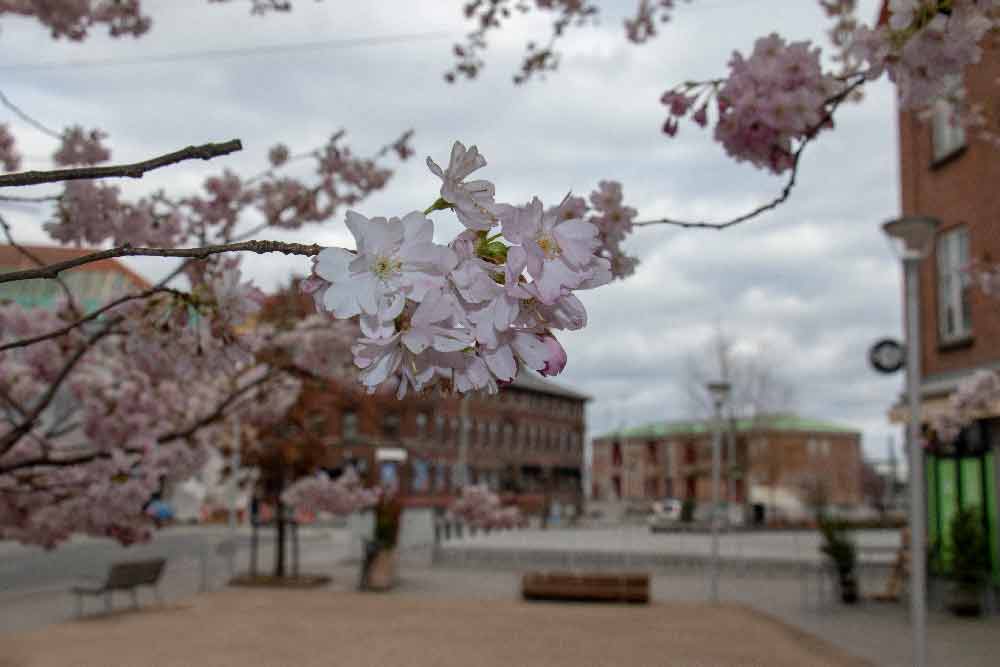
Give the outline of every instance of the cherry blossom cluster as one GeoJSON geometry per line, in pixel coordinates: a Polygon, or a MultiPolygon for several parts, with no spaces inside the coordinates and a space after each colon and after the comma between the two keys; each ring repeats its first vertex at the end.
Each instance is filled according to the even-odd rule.
{"type": "MultiPolygon", "coordinates": [[[[86,351],[25,435],[0,449],[0,537],[51,547],[78,531],[128,542],[148,538],[148,519],[141,510],[153,493],[196,474],[207,461],[209,448],[217,448],[232,430],[231,418],[238,413],[249,440],[254,432],[284,419],[300,393],[299,372],[309,377],[338,377],[350,363],[349,353],[330,354],[347,346],[331,337],[345,335],[318,318],[305,319],[280,332],[262,326],[237,334],[254,312],[244,306],[255,298],[233,295],[246,289],[234,264],[225,261],[206,275],[206,282],[191,294],[169,291],[144,300],[129,301],[109,311],[103,319],[63,336],[0,352],[0,439],[19,426],[43,398],[81,347],[86,351]],[[105,326],[113,331],[92,344],[88,341],[105,326]],[[243,318],[225,304],[235,298],[241,305],[243,318]],[[224,328],[215,312],[226,311],[224,328]]],[[[53,331],[74,317],[65,308],[53,311],[0,305],[0,345],[53,331]]]]}
{"type": "MultiPolygon", "coordinates": [[[[357,318],[362,336],[353,347],[354,361],[361,370],[360,378],[370,392],[392,382],[401,398],[409,390],[420,391],[435,386],[462,393],[479,390],[496,393],[499,384],[511,382],[522,367],[547,375],[557,375],[566,364],[566,354],[553,331],[581,329],[586,323],[586,311],[574,291],[602,286],[612,279],[611,262],[601,254],[601,229],[576,216],[580,206],[566,198],[560,206],[547,211],[537,197],[521,207],[495,202],[493,183],[468,177],[487,163],[477,149],[455,142],[445,170],[428,157],[428,168],[442,180],[439,199],[425,212],[412,212],[400,218],[369,218],[349,210],[345,221],[357,244],[356,251],[327,247],[317,256],[308,286],[319,308],[340,319],[357,318]],[[434,224],[425,216],[434,210],[453,210],[465,229],[448,246],[433,242],[434,224]]],[[[601,201],[599,212],[627,215],[618,200],[601,201]]]]}
{"type": "Polygon", "coordinates": [[[558,54],[553,48],[554,42],[562,36],[568,28],[574,25],[584,25],[597,15],[598,9],[596,5],[586,0],[534,0],[533,6],[527,2],[519,0],[468,0],[462,8],[466,18],[475,22],[477,26],[475,30],[467,35],[466,43],[453,46],[453,53],[459,62],[445,74],[445,80],[451,84],[461,77],[471,79],[475,78],[484,64],[480,54],[487,47],[486,36],[501,27],[515,12],[524,13],[535,10],[554,14],[551,39],[548,45],[540,46],[534,42],[529,42],[519,73],[514,76],[514,82],[518,84],[524,83],[533,77],[558,68],[558,54]]]}
{"type": "Polygon", "coordinates": [[[598,254],[609,261],[613,278],[623,279],[633,274],[640,260],[626,254],[621,246],[624,241],[633,231],[632,223],[637,215],[637,210],[623,204],[623,193],[621,184],[616,181],[600,181],[597,190],[592,191],[589,196],[590,207],[582,197],[569,197],[559,210],[554,211],[567,219],[577,218],[583,219],[597,227],[600,244],[598,254]],[[590,210],[590,217],[583,217],[590,210]]]}
{"type": "Polygon", "coordinates": [[[509,529],[521,526],[524,521],[519,509],[515,506],[503,507],[499,498],[496,494],[490,491],[486,485],[467,485],[462,488],[459,497],[449,506],[448,511],[452,516],[471,526],[482,529],[509,529]]]}
{"type": "Polygon", "coordinates": [[[0,0],[0,18],[5,14],[10,14],[33,17],[49,29],[53,38],[65,38],[76,41],[86,39],[89,31],[99,25],[105,25],[111,37],[132,36],[140,36],[149,29],[151,22],[148,17],[141,14],[140,0],[80,0],[49,2],[41,2],[37,0],[0,0]]]}
{"type": "Polygon", "coordinates": [[[0,124],[0,163],[6,171],[16,171],[20,168],[22,156],[18,151],[16,147],[16,141],[14,137],[11,133],[7,124],[0,124]]]}
{"type": "Polygon", "coordinates": [[[981,40],[1000,25],[1000,5],[994,0],[890,0],[888,24],[873,29],[863,26],[857,28],[854,38],[856,52],[869,64],[868,77],[874,80],[885,71],[897,85],[901,105],[905,109],[923,109],[939,98],[961,98],[961,76],[966,66],[979,62],[982,56],[981,40]]]}
{"type": "MultiPolygon", "coordinates": [[[[59,199],[54,218],[43,227],[60,243],[94,245],[107,241],[120,245],[175,247],[185,243],[232,240],[237,226],[251,215],[263,221],[259,226],[292,229],[326,220],[340,207],[355,205],[373,192],[384,188],[392,172],[373,158],[359,158],[343,143],[345,134],[337,131],[323,147],[296,157],[314,160],[315,183],[277,174],[273,169],[288,162],[288,148],[280,145],[272,149],[270,157],[272,168],[251,179],[243,179],[229,170],[206,179],[203,195],[171,200],[163,192],[131,202],[122,201],[118,187],[95,181],[81,180],[67,182],[59,199]]],[[[91,165],[110,160],[110,154],[99,142],[105,135],[96,129],[85,135],[81,128],[72,128],[63,134],[62,146],[56,153],[57,163],[91,165]]],[[[407,143],[413,132],[407,132],[385,149],[405,158],[412,152],[407,143]]]]}
{"type": "MultiPolygon", "coordinates": [[[[100,26],[106,27],[111,37],[140,36],[147,32],[152,24],[151,19],[142,13],[142,0],[0,0],[0,18],[8,14],[34,18],[50,30],[53,38],[65,38],[75,41],[82,41],[89,36],[90,31],[100,26]]],[[[250,5],[252,14],[265,14],[272,11],[289,11],[292,6],[291,0],[251,0],[250,5]]],[[[227,3],[233,0],[208,0],[209,3],[227,3]]]]}
{"type": "Polygon", "coordinates": [[[657,23],[667,23],[671,17],[671,13],[675,8],[678,0],[640,0],[634,16],[625,20],[626,35],[629,40],[637,44],[641,44],[657,35],[657,23]]]}
{"type": "Polygon", "coordinates": [[[325,473],[299,479],[285,490],[282,495],[282,502],[297,509],[315,512],[326,512],[338,515],[345,515],[373,507],[377,504],[382,494],[380,487],[365,488],[353,468],[348,469],[337,478],[333,480],[325,473]]]}
{"type": "Polygon", "coordinates": [[[961,430],[977,419],[994,412],[1000,400],[1000,375],[996,371],[978,370],[960,382],[955,392],[949,397],[947,410],[934,416],[931,423],[938,437],[944,442],[952,442],[957,438],[961,430]]]}
{"type": "Polygon", "coordinates": [[[736,161],[745,161],[779,174],[793,167],[796,148],[825,127],[832,127],[828,114],[829,106],[844,86],[835,77],[823,71],[820,61],[820,49],[807,41],[788,43],[776,33],[756,40],[753,52],[747,58],[735,51],[729,63],[730,72],[727,79],[702,83],[686,82],[666,92],[660,99],[670,113],[663,129],[668,136],[676,136],[679,118],[689,117],[702,128],[708,124],[710,106],[714,101],[718,117],[713,135],[736,161]]]}

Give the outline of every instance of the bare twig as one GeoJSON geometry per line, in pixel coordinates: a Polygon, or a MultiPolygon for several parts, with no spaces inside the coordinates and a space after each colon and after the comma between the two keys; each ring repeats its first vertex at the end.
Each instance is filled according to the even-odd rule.
{"type": "Polygon", "coordinates": [[[318,255],[324,247],[314,244],[310,245],[266,240],[251,240],[241,242],[192,248],[138,248],[127,245],[106,250],[38,268],[0,274],[0,283],[34,279],[54,279],[62,272],[83,265],[101,260],[127,256],[177,257],[199,259],[205,259],[213,255],[230,252],[251,252],[259,254],[275,252],[291,255],[312,256],[318,255]]]}
{"type": "Polygon", "coordinates": [[[685,221],[667,218],[632,223],[634,227],[640,227],[656,225],[669,225],[691,229],[705,229],[722,230],[747,221],[776,208],[785,202],[790,196],[796,184],[801,156],[807,146],[815,139],[819,132],[831,119],[837,108],[855,91],[865,83],[865,79],[861,77],[828,101],[829,108],[819,122],[810,129],[801,143],[793,154],[791,170],[787,181],[779,195],[770,201],[757,207],[746,213],[726,221],[720,222],[694,221],[685,221]]]}
{"type": "Polygon", "coordinates": [[[61,199],[61,195],[24,196],[0,195],[0,202],[21,203],[39,203],[59,201],[61,199]]]}
{"type": "Polygon", "coordinates": [[[183,149],[144,161],[130,164],[95,167],[72,168],[47,171],[30,171],[4,175],[0,175],[0,187],[24,186],[72,180],[118,177],[141,178],[146,172],[169,165],[192,159],[200,159],[207,160],[242,150],[242,145],[239,138],[222,143],[210,143],[197,146],[189,146],[183,149]]]}

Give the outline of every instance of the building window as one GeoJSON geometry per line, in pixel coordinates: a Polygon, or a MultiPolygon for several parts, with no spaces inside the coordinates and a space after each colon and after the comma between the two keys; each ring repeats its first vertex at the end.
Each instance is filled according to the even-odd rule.
{"type": "Polygon", "coordinates": [[[447,464],[443,463],[438,463],[435,467],[434,490],[438,492],[443,492],[446,490],[447,480],[447,464]]]}
{"type": "Polygon", "coordinates": [[[352,410],[345,410],[341,416],[341,434],[344,439],[352,439],[358,436],[358,416],[356,412],[352,410]]]}
{"type": "Polygon", "coordinates": [[[400,419],[398,413],[386,413],[383,417],[382,429],[384,438],[398,438],[400,427],[400,419]]]}
{"type": "Polygon", "coordinates": [[[969,278],[965,270],[969,262],[969,245],[968,228],[960,227],[941,234],[937,242],[938,294],[938,321],[940,338],[944,341],[959,339],[971,335],[971,312],[969,300],[969,278]]]}
{"type": "Polygon", "coordinates": [[[413,475],[412,482],[412,491],[419,493],[426,493],[430,488],[430,463],[426,461],[418,459],[414,459],[412,466],[412,471],[413,475]]]}
{"type": "Polygon", "coordinates": [[[435,418],[435,434],[438,444],[443,444],[445,440],[445,431],[446,421],[444,415],[437,415],[435,418]]]}
{"type": "Polygon", "coordinates": [[[932,144],[933,160],[936,162],[945,158],[958,151],[966,145],[965,130],[959,122],[953,106],[948,100],[938,100],[933,107],[932,118],[932,144]]]}
{"type": "MultiPolygon", "coordinates": [[[[612,445],[612,465],[617,467],[622,465],[622,453],[621,444],[618,442],[614,442],[612,445]]],[[[620,496],[620,492],[618,495],[620,496]]]]}
{"type": "Polygon", "coordinates": [[[646,446],[647,448],[647,462],[652,465],[656,465],[658,462],[657,450],[657,446],[655,442],[648,442],[646,446]]]}
{"type": "Polygon", "coordinates": [[[425,438],[427,435],[427,428],[429,420],[427,413],[419,412],[416,416],[416,429],[418,438],[425,438]]]}

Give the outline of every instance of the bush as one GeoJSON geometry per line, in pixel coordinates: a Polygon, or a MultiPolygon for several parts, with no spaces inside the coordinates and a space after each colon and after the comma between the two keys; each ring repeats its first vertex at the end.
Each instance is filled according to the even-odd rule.
{"type": "Polygon", "coordinates": [[[680,520],[684,523],[690,523],[694,520],[695,502],[693,499],[689,498],[683,501],[681,511],[680,520]]]}
{"type": "Polygon", "coordinates": [[[953,577],[960,588],[970,592],[979,592],[984,585],[990,569],[986,537],[982,527],[982,520],[978,510],[970,508],[963,508],[956,513],[951,522],[952,545],[951,560],[953,577]]]}

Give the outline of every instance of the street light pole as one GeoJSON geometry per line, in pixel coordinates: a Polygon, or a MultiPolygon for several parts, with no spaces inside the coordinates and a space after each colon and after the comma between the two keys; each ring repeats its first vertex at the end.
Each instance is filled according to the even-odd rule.
{"type": "Polygon", "coordinates": [[[921,443],[920,359],[919,270],[921,261],[929,255],[939,221],[929,217],[906,217],[884,223],[883,229],[893,242],[904,267],[906,330],[906,391],[909,414],[907,436],[909,484],[910,488],[909,526],[910,534],[910,608],[912,632],[912,658],[915,667],[926,667],[926,526],[924,458],[921,443]]]}
{"type": "Polygon", "coordinates": [[[911,581],[910,585],[914,667],[926,667],[926,574],[925,499],[924,486],[925,480],[923,452],[921,446],[920,378],[919,283],[919,270],[920,258],[904,258],[906,293],[906,313],[907,321],[906,344],[906,387],[909,414],[908,435],[910,481],[910,508],[909,512],[911,581]]]}
{"type": "Polygon", "coordinates": [[[730,385],[725,382],[712,382],[707,385],[708,391],[712,398],[714,409],[714,418],[712,446],[712,500],[710,520],[711,524],[710,601],[713,605],[719,603],[719,578],[720,574],[719,559],[719,517],[721,474],[721,455],[723,420],[722,409],[730,390],[730,385]]]}

